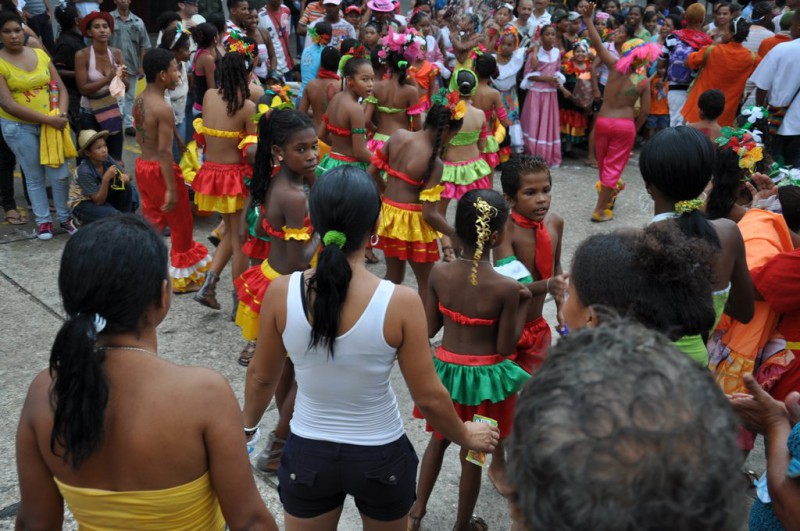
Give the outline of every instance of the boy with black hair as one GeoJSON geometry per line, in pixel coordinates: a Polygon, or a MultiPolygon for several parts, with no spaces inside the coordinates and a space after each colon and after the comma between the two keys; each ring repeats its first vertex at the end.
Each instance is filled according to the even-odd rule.
{"type": "Polygon", "coordinates": [[[143,92],[136,98],[133,107],[134,126],[141,153],[135,164],[135,172],[141,195],[143,216],[162,232],[167,223],[171,230],[170,275],[174,293],[183,293],[199,290],[203,283],[210,261],[208,249],[193,240],[193,224],[192,211],[187,189],[180,168],[173,162],[172,149],[174,118],[173,109],[164,99],[165,90],[175,88],[179,80],[179,70],[173,53],[163,48],[155,48],[145,54],[143,64],[147,85],[143,92]]]}
{"type": "Polygon", "coordinates": [[[713,89],[704,92],[698,99],[699,116],[701,120],[686,125],[698,130],[707,136],[712,142],[721,136],[721,127],[717,120],[724,110],[726,101],[724,93],[717,89],[713,89]]]}
{"type": "MultiPolygon", "coordinates": [[[[548,294],[552,295],[556,303],[558,324],[557,330],[562,331],[564,324],[561,310],[567,275],[561,269],[561,243],[563,239],[564,219],[559,215],[550,211],[552,178],[546,161],[539,156],[521,155],[512,157],[504,166],[501,178],[503,193],[511,208],[504,239],[494,250],[495,267],[498,272],[514,279],[528,287],[532,296],[523,330],[514,353],[509,357],[530,374],[535,374],[544,361],[551,342],[551,333],[549,325],[542,315],[544,303],[548,294]]],[[[494,454],[488,473],[490,479],[501,494],[506,495],[510,492],[507,483],[503,448],[499,445],[494,454]]]]}

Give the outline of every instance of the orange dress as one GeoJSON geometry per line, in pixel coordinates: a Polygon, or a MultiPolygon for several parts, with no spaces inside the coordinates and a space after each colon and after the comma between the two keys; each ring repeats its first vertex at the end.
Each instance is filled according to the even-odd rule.
{"type": "Polygon", "coordinates": [[[755,69],[760,59],[754,54],[745,48],[739,43],[731,42],[726,44],[711,44],[712,48],[706,58],[707,47],[692,53],[688,56],[687,65],[694,70],[700,69],[705,57],[705,64],[699,74],[682,110],[682,114],[687,123],[692,123],[700,121],[698,103],[699,96],[709,89],[720,89],[724,94],[726,99],[724,111],[717,121],[722,126],[731,126],[735,119],[737,109],[741,100],[746,81],[755,69]]]}

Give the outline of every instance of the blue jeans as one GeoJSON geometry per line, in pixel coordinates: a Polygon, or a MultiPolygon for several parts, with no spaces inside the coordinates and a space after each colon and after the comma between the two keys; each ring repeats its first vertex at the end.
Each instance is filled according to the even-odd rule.
{"type": "Polygon", "coordinates": [[[70,217],[70,211],[67,205],[69,190],[69,172],[66,162],[57,168],[43,166],[40,162],[40,124],[33,124],[18,122],[0,117],[0,124],[3,136],[25,174],[27,190],[29,194],[37,224],[50,222],[51,218],[46,188],[46,179],[49,179],[52,188],[54,205],[56,209],[58,222],[66,222],[70,217]]]}
{"type": "Polygon", "coordinates": [[[138,78],[134,73],[129,76],[130,82],[129,90],[126,90],[121,110],[123,115],[124,123],[123,128],[126,129],[133,127],[132,107],[136,97],[136,89],[138,78]]]}

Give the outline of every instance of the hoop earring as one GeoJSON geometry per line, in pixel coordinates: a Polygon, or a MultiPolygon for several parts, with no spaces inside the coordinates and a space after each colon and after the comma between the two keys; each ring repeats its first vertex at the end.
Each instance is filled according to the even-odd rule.
{"type": "Polygon", "coordinates": [[[376,247],[379,241],[379,237],[378,234],[373,234],[370,238],[369,242],[372,247],[376,247]]]}

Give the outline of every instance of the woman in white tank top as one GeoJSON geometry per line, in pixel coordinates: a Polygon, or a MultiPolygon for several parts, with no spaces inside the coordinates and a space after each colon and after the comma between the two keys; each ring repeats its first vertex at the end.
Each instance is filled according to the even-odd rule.
{"type": "Polygon", "coordinates": [[[311,190],[309,206],[312,224],[325,243],[316,268],[272,281],[264,298],[257,349],[247,371],[244,413],[246,435],[251,438],[274,392],[288,352],[294,362],[298,389],[293,420],[279,470],[280,493],[287,531],[314,524],[314,529],[335,531],[346,495],[353,495],[366,529],[406,529],[407,515],[414,499],[418,458],[406,436],[389,375],[396,358],[413,399],[432,426],[456,443],[477,450],[492,451],[499,439],[496,428],[459,420],[448,394],[434,371],[422,301],[414,290],[379,279],[365,268],[363,258],[366,245],[376,228],[381,205],[376,185],[365,171],[344,165],[321,175],[311,190]]]}

